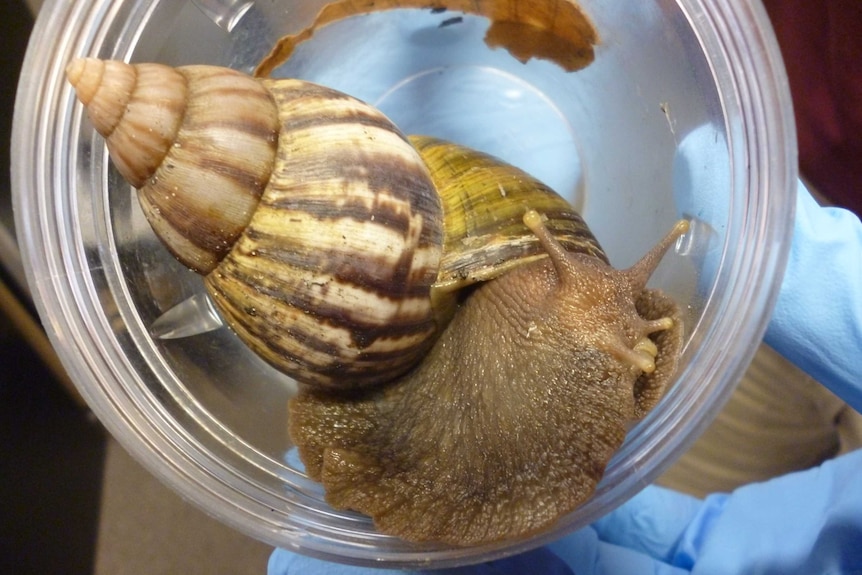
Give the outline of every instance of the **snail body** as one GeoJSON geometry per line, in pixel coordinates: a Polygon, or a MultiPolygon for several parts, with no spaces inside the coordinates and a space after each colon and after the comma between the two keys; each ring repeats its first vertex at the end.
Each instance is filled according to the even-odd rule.
{"type": "Polygon", "coordinates": [[[538,221],[532,225],[552,257],[522,266],[482,285],[468,298],[426,358],[417,368],[389,386],[349,397],[325,392],[307,392],[290,400],[290,431],[310,476],[324,484],[329,504],[370,514],[379,530],[413,541],[438,541],[463,546],[516,538],[540,531],[587,500],[603,475],[605,466],[624,440],[628,424],[642,418],[658,402],[675,367],[682,343],[678,307],[665,295],[642,287],[664,251],[686,226],[680,225],[636,266],[620,273],[592,256],[565,251],[538,221]]]}
{"type": "Polygon", "coordinates": [[[516,537],[542,529],[589,497],[630,422],[641,418],[659,399],[676,366],[682,343],[680,312],[668,297],[644,286],[671,243],[687,229],[683,222],[630,270],[615,271],[579,214],[544,184],[493,157],[437,139],[403,135],[381,112],[340,92],[298,80],[259,80],[231,70],[209,66],[171,67],[85,59],[72,62],[66,73],[121,174],[137,189],[141,206],[156,234],[179,261],[201,274],[212,300],[233,331],[261,357],[302,384],[300,394],[290,401],[290,432],[311,477],[322,482],[331,505],[368,513],[382,531],[408,539],[466,545],[516,537]]]}

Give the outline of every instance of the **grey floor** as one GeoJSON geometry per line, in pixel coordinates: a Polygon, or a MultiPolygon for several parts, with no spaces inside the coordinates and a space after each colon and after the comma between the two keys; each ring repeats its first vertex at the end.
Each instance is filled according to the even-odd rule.
{"type": "Polygon", "coordinates": [[[109,439],[107,443],[101,499],[101,516],[95,555],[95,574],[100,575],[143,574],[212,574],[219,573],[264,575],[271,548],[218,523],[182,500],[131,459],[115,441],[109,439]]]}
{"type": "Polygon", "coordinates": [[[218,523],[179,498],[128,456],[83,407],[72,399],[4,315],[0,317],[0,446],[0,502],[0,574],[52,573],[113,575],[126,574],[263,574],[271,548],[218,523]]]}
{"type": "MultiPolygon", "coordinates": [[[[82,405],[77,403],[32,344],[33,331],[39,332],[27,295],[4,266],[0,266],[0,286],[10,286],[12,293],[3,298],[0,315],[0,573],[16,575],[57,573],[70,575],[165,574],[264,574],[270,548],[222,525],[181,500],[131,459],[82,405]],[[7,311],[9,301],[24,308],[17,317],[7,311]]],[[[0,64],[4,78],[0,92],[0,129],[4,143],[9,141],[16,82],[33,21],[23,0],[0,1],[0,64]]],[[[9,149],[7,143],[0,147],[1,219],[5,225],[12,220],[9,204],[9,149]]]]}
{"type": "Polygon", "coordinates": [[[4,315],[0,320],[0,454],[0,572],[9,574],[50,573],[86,574],[92,572],[97,534],[105,438],[101,428],[60,386],[4,315]]]}

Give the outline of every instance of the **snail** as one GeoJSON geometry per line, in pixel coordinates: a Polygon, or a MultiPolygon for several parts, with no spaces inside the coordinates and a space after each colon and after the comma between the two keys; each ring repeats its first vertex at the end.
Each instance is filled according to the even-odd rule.
{"type": "Polygon", "coordinates": [[[682,346],[681,312],[670,297],[645,285],[672,243],[688,229],[682,220],[631,269],[615,271],[580,215],[560,196],[526,173],[478,151],[425,136],[405,136],[378,110],[340,92],[296,79],[259,79],[213,65],[179,67],[80,59],[68,65],[67,76],[97,131],[104,136],[114,165],[137,191],[141,206],[156,234],[182,263],[200,273],[214,303],[235,333],[264,359],[300,382],[300,392],[289,401],[289,431],[311,478],[322,482],[330,505],[369,514],[380,531],[408,540],[473,545],[520,537],[543,530],[589,498],[631,423],[643,417],[658,401],[675,370],[682,346]]]}

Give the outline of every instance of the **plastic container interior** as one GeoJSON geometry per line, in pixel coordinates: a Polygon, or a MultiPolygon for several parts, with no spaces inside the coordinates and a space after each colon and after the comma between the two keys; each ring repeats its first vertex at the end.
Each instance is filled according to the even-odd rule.
{"type": "Polygon", "coordinates": [[[308,27],[324,2],[161,1],[78,0],[47,2],[39,17],[19,87],[12,145],[16,224],[32,291],[44,323],[75,383],[104,424],[138,460],[182,495],[219,519],[261,540],[331,560],[368,565],[440,567],[489,560],[534,547],[597,519],[650,482],[694,440],[720,407],[750,359],[763,332],[787,256],[794,204],[795,152],[791,107],[780,57],[762,8],[757,3],[726,0],[641,0],[624,2],[580,1],[600,36],[594,63],[582,70],[568,73],[553,63],[534,59],[525,64],[482,42],[488,22],[481,17],[426,10],[399,10],[352,18],[318,30],[275,75],[307,78],[345,91],[380,107],[407,132],[440,136],[496,154],[551,184],[579,208],[617,268],[633,264],[680,216],[692,219],[692,229],[664,260],[650,285],[669,291],[687,310],[687,344],[676,384],[649,417],[633,428],[593,498],[546,533],[522,541],[472,548],[415,545],[376,533],[366,517],[329,509],[317,484],[307,479],[288,456],[286,402],[295,386],[251,354],[209,310],[200,280],[164,251],[142,217],[133,192],[111,166],[102,140],[92,129],[62,74],[71,57],[83,55],[174,64],[214,63],[250,70],[282,35],[308,27]]]}

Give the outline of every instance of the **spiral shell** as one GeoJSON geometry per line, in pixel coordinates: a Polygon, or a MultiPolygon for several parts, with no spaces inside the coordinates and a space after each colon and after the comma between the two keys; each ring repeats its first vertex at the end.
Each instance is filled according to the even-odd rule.
{"type": "Polygon", "coordinates": [[[521,171],[487,155],[436,139],[415,136],[408,139],[379,111],[343,93],[297,79],[259,80],[232,70],[210,66],[178,67],[84,59],[72,62],[66,71],[96,130],[104,136],[117,169],[137,189],[141,207],[158,237],[181,262],[204,276],[205,287],[228,324],[256,354],[300,382],[329,387],[354,387],[391,380],[417,363],[451,317],[461,287],[498,276],[516,266],[546,256],[537,239],[522,223],[526,209],[537,209],[547,216],[549,229],[567,248],[606,258],[581,218],[559,195],[521,171]]]}

